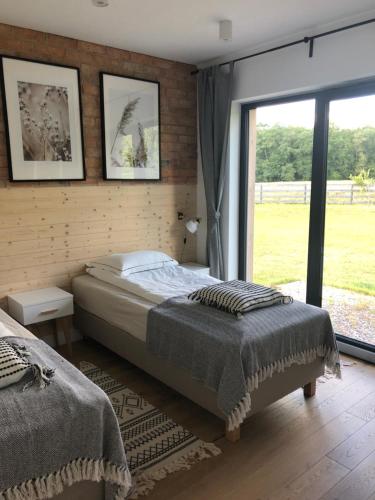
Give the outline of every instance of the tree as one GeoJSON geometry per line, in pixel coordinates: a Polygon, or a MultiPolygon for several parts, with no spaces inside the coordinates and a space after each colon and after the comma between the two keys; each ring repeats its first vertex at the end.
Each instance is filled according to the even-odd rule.
{"type": "Polygon", "coordinates": [[[374,185],[375,181],[375,179],[371,177],[370,176],[370,172],[369,168],[368,170],[363,169],[356,175],[350,175],[350,178],[354,183],[355,184],[360,187],[361,191],[367,191],[370,186],[374,185]]]}
{"type": "MultiPolygon", "coordinates": [[[[268,126],[260,123],[257,127],[257,157],[256,182],[301,181],[307,181],[311,179],[313,136],[313,130],[302,127],[284,127],[280,125],[268,126]]],[[[331,124],[329,131],[328,166],[328,180],[347,180],[358,174],[363,170],[367,171],[370,178],[375,177],[375,127],[366,127],[355,129],[341,129],[331,124]]]]}

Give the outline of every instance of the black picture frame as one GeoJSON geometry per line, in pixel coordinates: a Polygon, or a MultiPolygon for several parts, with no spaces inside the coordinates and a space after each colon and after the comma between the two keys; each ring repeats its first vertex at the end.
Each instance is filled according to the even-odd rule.
{"type": "Polygon", "coordinates": [[[81,81],[79,68],[72,66],[19,57],[0,54],[0,85],[2,98],[5,132],[8,165],[9,181],[16,183],[19,182],[36,182],[81,181],[86,180],[85,149],[84,144],[83,121],[81,90],[81,81]],[[78,141],[76,149],[78,153],[79,166],[78,167],[80,172],[79,176],[35,176],[32,178],[23,178],[15,175],[16,168],[15,163],[16,163],[12,149],[12,142],[11,138],[12,134],[9,117],[9,105],[7,97],[6,82],[6,76],[4,66],[4,60],[17,61],[61,69],[73,70],[75,73],[76,108],[75,118],[78,122],[76,133],[76,137],[78,141]]]}
{"type": "MultiPolygon", "coordinates": [[[[107,181],[116,180],[114,181],[139,182],[157,182],[161,180],[161,137],[160,126],[161,122],[160,109],[160,81],[145,79],[130,76],[112,73],[102,71],[99,73],[100,85],[100,98],[101,120],[102,150],[103,179],[107,181]],[[150,177],[135,177],[117,176],[111,175],[110,169],[111,167],[108,163],[108,126],[106,125],[106,121],[111,119],[108,116],[109,112],[106,106],[105,91],[106,93],[105,82],[106,77],[131,81],[145,83],[151,86],[155,85],[155,89],[157,100],[157,109],[154,117],[157,119],[157,132],[158,136],[157,141],[158,148],[157,157],[158,162],[157,169],[157,175],[150,177]]],[[[122,167],[114,167],[118,169],[122,167]]]]}

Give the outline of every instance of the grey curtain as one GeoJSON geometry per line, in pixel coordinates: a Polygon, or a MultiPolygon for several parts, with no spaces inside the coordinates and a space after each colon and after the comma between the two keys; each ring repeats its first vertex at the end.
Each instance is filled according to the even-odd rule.
{"type": "Polygon", "coordinates": [[[228,168],[229,132],[230,114],[232,97],[233,75],[233,64],[229,64],[229,69],[224,70],[218,66],[200,70],[198,77],[198,116],[201,152],[202,167],[207,205],[207,254],[212,276],[224,279],[224,268],[221,229],[221,211],[224,188],[228,168]]]}

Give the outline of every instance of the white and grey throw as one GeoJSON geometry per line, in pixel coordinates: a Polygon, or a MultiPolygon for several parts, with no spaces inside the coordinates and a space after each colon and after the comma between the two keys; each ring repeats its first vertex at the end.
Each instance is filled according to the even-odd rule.
{"type": "Polygon", "coordinates": [[[216,392],[218,406],[227,418],[229,430],[233,430],[241,424],[251,408],[251,393],[263,381],[278,372],[282,372],[293,364],[307,364],[321,357],[336,375],[340,375],[339,357],[335,337],[328,312],[322,309],[295,301],[287,306],[277,305],[267,308],[254,310],[251,314],[245,314],[240,322],[233,316],[215,308],[207,307],[183,297],[176,297],[168,300],[150,310],[148,317],[147,334],[147,343],[149,350],[158,356],[190,372],[191,376],[216,392]]]}
{"type": "Polygon", "coordinates": [[[289,296],[285,296],[280,292],[275,289],[252,283],[239,280],[233,280],[213,284],[197,290],[188,295],[188,299],[197,301],[204,305],[211,306],[236,315],[241,318],[243,313],[247,313],[256,309],[267,307],[277,304],[290,304],[294,300],[289,296]]]}
{"type": "Polygon", "coordinates": [[[77,369],[40,340],[14,337],[8,337],[8,341],[19,346],[23,344],[30,355],[30,362],[55,369],[54,379],[43,391],[36,383],[23,392],[24,384],[34,376],[31,372],[19,382],[0,390],[0,500],[18,500],[23,499],[36,500],[49,498],[62,492],[64,488],[82,480],[101,481],[106,483],[106,499],[124,499],[131,486],[131,481],[118,424],[113,408],[106,394],[87,378],[77,369]]]}
{"type": "Polygon", "coordinates": [[[39,387],[42,388],[48,386],[54,374],[54,370],[37,364],[31,364],[28,358],[30,354],[24,347],[0,337],[0,389],[18,382],[27,374],[32,376],[28,383],[24,385],[23,391],[30,387],[35,383],[38,383],[39,387]]]}

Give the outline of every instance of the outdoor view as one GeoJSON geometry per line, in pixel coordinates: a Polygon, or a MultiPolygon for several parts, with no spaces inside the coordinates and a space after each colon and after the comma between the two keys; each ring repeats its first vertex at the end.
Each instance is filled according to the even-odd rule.
{"type": "MultiPolygon", "coordinates": [[[[335,331],[343,335],[375,345],[375,95],[351,99],[333,101],[330,105],[330,115],[326,220],[325,233],[323,306],[329,310],[335,331]]],[[[307,261],[313,136],[315,105],[314,99],[292,103],[256,108],[257,133],[254,240],[253,257],[253,281],[278,288],[298,300],[305,301],[306,291],[307,261]]]]}

